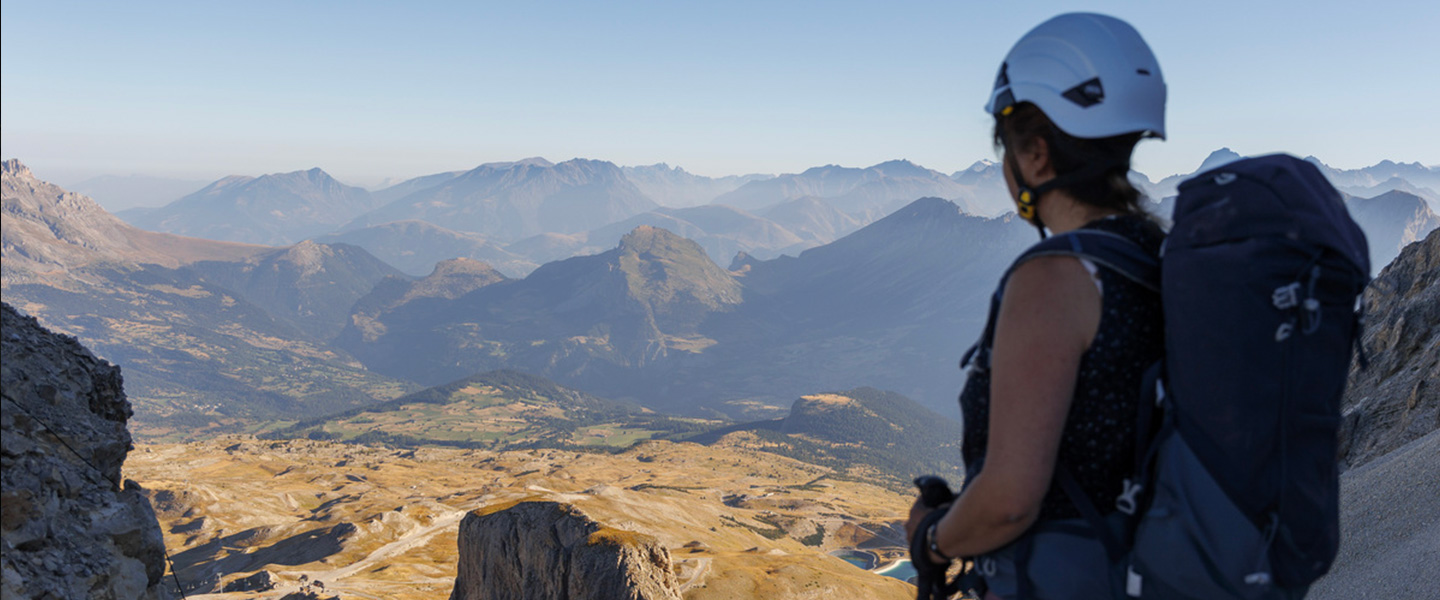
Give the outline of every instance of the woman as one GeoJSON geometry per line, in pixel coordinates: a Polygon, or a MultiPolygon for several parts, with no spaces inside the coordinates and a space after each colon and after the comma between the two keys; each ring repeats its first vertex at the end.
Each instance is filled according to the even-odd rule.
{"type": "MultiPolygon", "coordinates": [[[[928,510],[917,501],[907,526],[912,536],[922,535],[935,563],[954,557],[976,557],[990,590],[986,598],[1112,598],[1104,547],[1055,478],[1068,476],[1101,512],[1113,511],[1131,470],[1142,376],[1163,350],[1160,296],[1113,270],[1073,256],[1051,256],[1019,261],[1002,283],[998,311],[992,311],[993,345],[982,344],[960,399],[964,420],[965,488],[940,519],[915,532],[928,510]]],[[[1141,207],[1141,196],[1126,178],[1132,149],[1144,137],[1164,137],[1165,85],[1153,54],[1134,28],[1115,18],[1092,14],[1065,14],[1039,25],[1016,44],[1002,64],[987,109],[996,118],[995,141],[1003,149],[1005,180],[1023,218],[1056,236],[1082,229],[1118,234],[1157,255],[1164,235],[1141,207]]]]}

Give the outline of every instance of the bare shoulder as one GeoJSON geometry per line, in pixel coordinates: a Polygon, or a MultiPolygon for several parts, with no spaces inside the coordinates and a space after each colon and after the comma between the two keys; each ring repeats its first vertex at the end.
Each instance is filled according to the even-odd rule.
{"type": "Polygon", "coordinates": [[[1011,275],[1005,287],[997,336],[1001,336],[1008,331],[1024,335],[1029,332],[1053,341],[1057,335],[1074,340],[1080,349],[1087,348],[1098,330],[1101,313],[1101,296],[1093,282],[1090,273],[1078,258],[1067,256],[1047,256],[1033,259],[1022,264],[1011,275]]]}
{"type": "Polygon", "coordinates": [[[1012,273],[1006,284],[1005,295],[1007,299],[1013,294],[1019,294],[1023,296],[1038,295],[1043,298],[1075,298],[1088,290],[1093,298],[1098,302],[1099,296],[1089,272],[1078,258],[1070,256],[1042,256],[1025,261],[1012,273]]]}

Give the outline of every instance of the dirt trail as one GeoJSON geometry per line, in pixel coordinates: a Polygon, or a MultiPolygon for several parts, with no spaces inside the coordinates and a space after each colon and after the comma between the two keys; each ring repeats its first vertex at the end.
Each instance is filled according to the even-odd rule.
{"type": "Polygon", "coordinates": [[[703,583],[705,576],[709,574],[712,559],[707,557],[699,557],[690,560],[696,560],[696,565],[690,577],[685,581],[679,583],[679,589],[683,592],[703,583]]]}
{"type": "Polygon", "coordinates": [[[387,559],[411,550],[424,544],[433,536],[458,527],[458,523],[470,510],[456,510],[437,519],[427,526],[415,528],[394,541],[378,548],[362,559],[344,567],[324,572],[307,572],[312,580],[337,583],[341,580],[369,568],[386,564],[387,559]]]}

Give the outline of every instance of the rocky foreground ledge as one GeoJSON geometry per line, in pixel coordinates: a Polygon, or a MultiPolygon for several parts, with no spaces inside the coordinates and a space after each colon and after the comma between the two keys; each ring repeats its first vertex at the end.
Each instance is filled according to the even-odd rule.
{"type": "Polygon", "coordinates": [[[133,482],[121,483],[121,467],[132,445],[126,423],[132,411],[123,391],[119,368],[97,358],[73,338],[53,334],[4,303],[0,339],[0,390],[4,390],[0,418],[0,500],[3,509],[0,562],[2,598],[86,598],[96,600],[159,600],[171,598],[164,584],[165,556],[161,530],[149,502],[133,482]]]}
{"type": "Polygon", "coordinates": [[[669,551],[648,535],[604,527],[573,507],[553,501],[522,501],[471,511],[460,524],[458,577],[450,600],[678,600],[682,597],[671,564],[669,551]]]}

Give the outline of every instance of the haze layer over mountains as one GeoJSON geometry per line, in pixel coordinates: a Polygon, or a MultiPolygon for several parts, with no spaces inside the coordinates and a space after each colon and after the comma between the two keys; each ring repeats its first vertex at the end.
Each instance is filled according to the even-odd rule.
{"type": "MultiPolygon", "coordinates": [[[[660,227],[699,243],[717,264],[728,265],[740,251],[757,258],[796,254],[808,248],[829,243],[924,196],[950,200],[968,214],[993,217],[1012,211],[999,164],[983,160],[949,176],[900,159],[862,168],[827,165],[792,174],[704,177],[664,164],[624,168],[605,161],[577,159],[556,164],[538,157],[422,176],[370,191],[344,185],[318,169],[268,175],[227,177],[163,206],[123,210],[118,216],[143,229],[228,241],[285,245],[305,239],[356,244],[409,275],[426,275],[442,259],[465,257],[484,261],[516,278],[549,261],[608,250],[639,224],[660,227]]],[[[1346,195],[1365,199],[1402,191],[1377,204],[1411,203],[1417,198],[1433,212],[1440,209],[1440,176],[1435,168],[1387,161],[1363,169],[1339,170],[1309,157],[1346,195]]],[[[116,198],[116,204],[136,204],[140,188],[149,180],[157,197],[173,196],[176,181],[98,177],[81,183],[116,198]]],[[[1402,207],[1362,210],[1376,227],[1425,230],[1425,213],[1403,223],[1402,207]]],[[[1136,171],[1131,179],[1156,202],[1175,195],[1178,183],[1191,175],[1174,175],[1155,181],[1136,171]]],[[[1203,160],[1196,174],[1241,157],[1223,148],[1203,160]]],[[[1387,244],[1377,251],[1377,269],[1399,252],[1387,244]]],[[[1164,202],[1156,212],[1169,212],[1164,202]]]]}
{"type": "MultiPolygon", "coordinates": [[[[136,224],[216,241],[150,232],[115,218],[87,199],[41,181],[16,161],[6,163],[5,298],[59,329],[74,333],[126,367],[137,402],[155,402],[156,414],[201,413],[233,394],[247,399],[206,423],[278,414],[307,405],[341,409],[494,369],[520,369],[611,397],[631,399],[672,412],[751,418],[782,413],[795,396],[820,390],[872,386],[898,391],[936,410],[950,410],[962,376],[954,364],[978,333],[988,296],[1004,266],[1036,237],[1032,228],[1007,212],[1000,166],[983,161],[949,176],[901,160],[861,169],[827,166],[789,175],[706,178],[664,165],[624,168],[596,160],[549,161],[534,158],[415,178],[374,192],[341,184],[318,169],[256,177],[230,176],[163,207],[124,213],[136,224]],[[291,363],[279,376],[265,369],[291,363]]],[[[1345,190],[1381,193],[1347,202],[1369,237],[1376,270],[1440,223],[1425,197],[1440,181],[1433,168],[1387,162],[1359,171],[1338,171],[1311,159],[1345,190]]],[[[1180,179],[1151,180],[1135,173],[1135,182],[1160,197],[1180,179]]],[[[1226,149],[1212,154],[1201,167],[1212,168],[1239,157],[1226,149]]],[[[1154,205],[1163,217],[1171,202],[1154,205]]]]}

